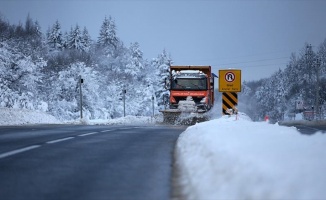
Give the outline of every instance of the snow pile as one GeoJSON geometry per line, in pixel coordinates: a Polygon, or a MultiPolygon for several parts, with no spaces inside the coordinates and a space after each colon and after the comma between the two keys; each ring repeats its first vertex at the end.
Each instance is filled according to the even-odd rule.
{"type": "Polygon", "coordinates": [[[105,119],[93,120],[83,120],[82,122],[83,124],[94,125],[135,125],[150,124],[154,124],[156,120],[150,117],[144,116],[133,116],[127,115],[129,116],[112,119],[108,119],[104,120],[105,119]]]}
{"type": "Polygon", "coordinates": [[[38,124],[74,124],[97,125],[123,125],[121,124],[130,125],[153,124],[158,120],[147,116],[129,116],[112,119],[106,119],[90,120],[85,118],[81,120],[67,121],[62,122],[58,120],[53,116],[43,112],[29,110],[15,109],[4,108],[0,108],[0,125],[4,126],[9,125],[15,125],[38,124]]]}
{"type": "Polygon", "coordinates": [[[57,124],[61,123],[61,122],[51,115],[42,112],[36,111],[18,109],[0,108],[0,125],[14,125],[35,124],[57,124]]]}
{"type": "Polygon", "coordinates": [[[225,117],[191,126],[179,137],[177,145],[177,162],[180,172],[180,183],[183,187],[183,194],[189,199],[310,199],[326,199],[326,135],[319,133],[309,136],[298,133],[295,128],[284,127],[263,122],[253,122],[242,114],[237,121],[234,117],[225,117]]]}
{"type": "Polygon", "coordinates": [[[304,120],[304,118],[303,113],[299,113],[295,114],[295,120],[304,120]]]}

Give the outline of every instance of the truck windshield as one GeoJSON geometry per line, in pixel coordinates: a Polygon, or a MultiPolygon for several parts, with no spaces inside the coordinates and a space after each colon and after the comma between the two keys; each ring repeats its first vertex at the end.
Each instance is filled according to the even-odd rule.
{"type": "Polygon", "coordinates": [[[172,81],[172,85],[171,89],[174,90],[207,90],[207,79],[205,78],[198,79],[192,78],[177,78],[172,81]]]}

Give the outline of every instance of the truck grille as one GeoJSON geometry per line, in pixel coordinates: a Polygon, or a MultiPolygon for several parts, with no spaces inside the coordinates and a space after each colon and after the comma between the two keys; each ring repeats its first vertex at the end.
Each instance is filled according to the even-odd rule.
{"type": "MultiPolygon", "coordinates": [[[[178,104],[180,100],[183,101],[185,101],[187,97],[183,96],[182,97],[178,96],[174,96],[175,99],[178,104]]],[[[196,104],[200,104],[200,101],[205,97],[192,97],[194,101],[196,104]]]]}

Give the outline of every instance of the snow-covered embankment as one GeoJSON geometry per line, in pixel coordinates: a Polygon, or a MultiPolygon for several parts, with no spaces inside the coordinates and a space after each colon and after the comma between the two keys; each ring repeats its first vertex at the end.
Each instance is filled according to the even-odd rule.
{"type": "Polygon", "coordinates": [[[4,108],[0,108],[0,125],[6,126],[7,125],[12,125],[41,124],[59,124],[62,123],[53,116],[42,112],[29,110],[19,109],[4,108]]]}
{"type": "Polygon", "coordinates": [[[102,119],[90,120],[86,118],[81,119],[83,120],[78,119],[69,121],[65,121],[63,122],[57,119],[53,116],[44,112],[38,111],[20,109],[4,108],[0,108],[0,126],[5,126],[26,125],[49,124],[73,124],[96,125],[132,125],[155,124],[156,119],[146,116],[129,116],[119,118],[111,119],[102,119]]]}
{"type": "Polygon", "coordinates": [[[181,173],[179,181],[183,189],[182,193],[189,199],[303,199],[326,199],[326,135],[319,133],[309,136],[299,134],[296,129],[277,125],[268,124],[264,122],[253,122],[244,115],[237,120],[233,117],[229,118],[225,117],[207,122],[197,124],[188,128],[178,139],[176,154],[177,158],[177,165],[181,173]]]}

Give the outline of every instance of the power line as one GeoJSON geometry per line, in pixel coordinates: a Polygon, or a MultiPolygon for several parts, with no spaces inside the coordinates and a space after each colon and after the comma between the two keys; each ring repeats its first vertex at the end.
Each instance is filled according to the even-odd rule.
{"type": "Polygon", "coordinates": [[[268,64],[262,65],[248,66],[244,66],[243,68],[257,67],[261,67],[276,66],[285,65],[289,63],[280,63],[278,64],[268,64]]]}
{"type": "Polygon", "coordinates": [[[258,62],[271,61],[275,60],[286,59],[286,58],[288,59],[289,57],[278,57],[280,58],[266,59],[256,60],[248,61],[244,61],[231,63],[217,64],[214,65],[235,65],[239,64],[252,63],[258,62]]]}
{"type": "MultiPolygon", "coordinates": [[[[241,68],[250,68],[259,67],[263,67],[278,66],[283,66],[289,63],[278,63],[276,64],[267,64],[257,65],[253,65],[241,66],[241,68]]],[[[213,65],[211,66],[221,68],[221,65],[213,65]]]]}
{"type": "MultiPolygon", "coordinates": [[[[281,56],[286,54],[289,55],[289,56],[285,57],[281,57],[284,58],[289,58],[290,56],[292,52],[285,52],[275,51],[273,52],[268,52],[257,54],[251,54],[239,56],[235,56],[231,58],[222,58],[218,59],[219,61],[224,60],[233,60],[241,58],[258,57],[262,57],[262,56],[266,57],[266,55],[276,55],[276,54],[281,56]]],[[[191,60],[193,62],[215,62],[217,60],[215,56],[214,58],[211,58],[191,60]]],[[[279,59],[277,58],[271,58],[274,59],[279,59]]]]}

